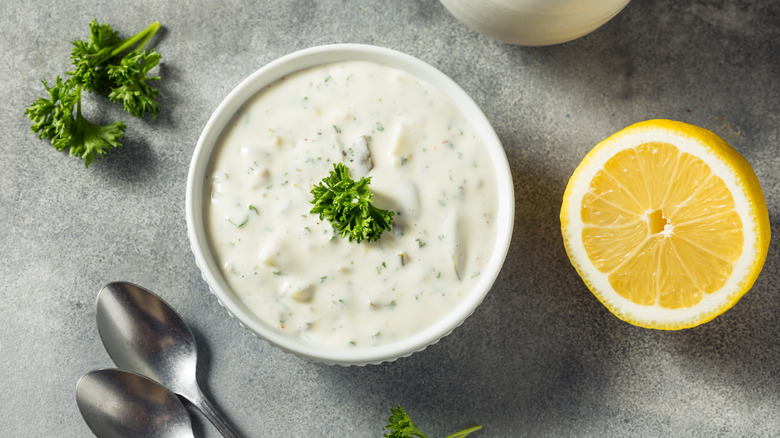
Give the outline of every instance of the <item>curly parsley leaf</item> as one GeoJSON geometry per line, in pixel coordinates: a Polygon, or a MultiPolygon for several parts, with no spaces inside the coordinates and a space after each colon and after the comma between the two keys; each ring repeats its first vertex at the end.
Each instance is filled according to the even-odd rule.
{"type": "Polygon", "coordinates": [[[112,65],[108,67],[108,76],[116,85],[109,94],[109,99],[118,103],[122,103],[124,110],[136,117],[143,117],[148,111],[154,118],[159,113],[159,106],[156,100],[160,90],[149,85],[147,81],[160,80],[159,76],[149,76],[149,71],[159,63],[160,54],[153,50],[147,54],[146,51],[132,52],[125,56],[118,65],[112,65]]]}
{"type": "Polygon", "coordinates": [[[32,105],[26,109],[25,113],[33,123],[31,128],[41,139],[48,138],[55,149],[59,151],[68,151],[70,156],[76,156],[84,160],[86,167],[95,159],[103,155],[110,149],[121,146],[119,139],[123,137],[126,127],[124,123],[120,121],[107,125],[99,125],[91,123],[82,116],[81,109],[81,87],[70,80],[64,81],[58,76],[54,85],[50,87],[45,80],[41,81],[49,94],[49,99],[40,98],[32,105]]]}
{"type": "Polygon", "coordinates": [[[391,408],[391,415],[388,419],[389,424],[384,427],[392,432],[388,434],[383,435],[388,438],[403,438],[412,437],[427,438],[418,427],[411,419],[401,406],[399,406],[395,409],[391,408]]]}
{"type": "MultiPolygon", "coordinates": [[[[422,438],[428,438],[411,419],[400,405],[395,409],[391,408],[391,415],[388,419],[388,424],[384,427],[392,432],[383,436],[389,438],[411,438],[415,437],[422,438]]],[[[445,438],[462,438],[478,430],[482,429],[482,425],[477,425],[452,434],[445,438]]]]}
{"type": "Polygon", "coordinates": [[[106,63],[112,56],[112,50],[122,42],[117,32],[107,23],[99,24],[96,19],[89,23],[90,36],[88,41],[78,40],[72,41],[71,59],[75,69],[66,73],[73,77],[76,82],[88,91],[97,91],[107,83],[106,63]]]}
{"type": "Polygon", "coordinates": [[[378,240],[382,232],[391,229],[394,212],[377,208],[372,203],[372,195],[368,188],[371,178],[364,177],[356,182],[350,178],[348,169],[343,163],[336,163],[331,173],[310,191],[314,198],[311,202],[314,206],[310,213],[318,214],[320,219],[327,219],[333,226],[335,231],[343,237],[347,237],[351,241],[362,242],[363,240],[374,241],[378,240]]]}
{"type": "Polygon", "coordinates": [[[70,156],[80,157],[86,166],[112,149],[121,146],[119,139],[123,138],[126,126],[121,120],[107,125],[94,124],[82,116],[82,90],[107,94],[112,101],[121,102],[125,110],[133,116],[142,117],[147,113],[157,116],[159,109],[156,101],[159,91],[146,83],[160,78],[149,76],[149,71],[159,63],[160,55],[153,50],[147,53],[141,49],[160,28],[160,24],[155,22],[142,32],[123,40],[110,25],[93,20],[89,25],[90,33],[88,41],[78,40],[72,41],[71,59],[74,69],[66,73],[71,76],[65,81],[59,76],[51,87],[44,78],[42,82],[50,97],[38,99],[24,111],[32,123],[31,129],[42,139],[48,139],[57,151],[68,151],[70,156]],[[122,58],[117,58],[123,53],[128,51],[122,58]]]}

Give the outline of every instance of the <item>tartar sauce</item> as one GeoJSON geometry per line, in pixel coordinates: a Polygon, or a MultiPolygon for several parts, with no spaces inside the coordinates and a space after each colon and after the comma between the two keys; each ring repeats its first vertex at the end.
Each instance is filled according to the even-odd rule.
{"type": "Polygon", "coordinates": [[[484,146],[471,125],[444,94],[431,85],[403,71],[368,62],[348,61],[313,67],[275,81],[247,102],[226,127],[214,152],[206,180],[206,228],[212,250],[228,284],[250,310],[276,329],[317,343],[335,347],[368,346],[397,342],[427,327],[456,306],[485,268],[494,245],[497,201],[495,174],[484,146]],[[354,243],[335,234],[332,225],[311,212],[311,191],[340,161],[350,169],[351,178],[372,177],[370,187],[376,207],[395,211],[392,230],[384,232],[377,242],[354,243]]]}

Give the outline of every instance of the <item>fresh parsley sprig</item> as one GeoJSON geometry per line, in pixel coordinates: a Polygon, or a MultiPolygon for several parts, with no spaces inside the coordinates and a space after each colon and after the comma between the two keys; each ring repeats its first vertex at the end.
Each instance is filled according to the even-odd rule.
{"type": "MultiPolygon", "coordinates": [[[[411,438],[415,437],[422,438],[428,438],[411,419],[400,405],[395,409],[391,408],[391,415],[388,419],[389,424],[384,427],[392,432],[383,436],[389,438],[411,438]]],[[[463,430],[447,436],[446,438],[462,438],[478,430],[482,429],[482,425],[477,425],[463,430]]]]}
{"type": "Polygon", "coordinates": [[[120,140],[124,135],[126,125],[121,121],[105,125],[93,124],[82,115],[82,90],[108,95],[109,100],[122,104],[125,111],[136,117],[143,117],[148,113],[155,117],[160,110],[156,99],[160,91],[148,83],[159,79],[148,72],[159,63],[160,54],[154,50],[147,52],[143,48],[149,40],[160,28],[160,24],[155,22],[143,31],[127,39],[121,39],[111,25],[93,20],[89,25],[90,32],[89,41],[73,40],[71,55],[73,70],[66,72],[70,77],[64,80],[59,76],[51,87],[44,78],[42,82],[49,98],[38,98],[25,112],[32,122],[31,130],[42,139],[49,139],[53,147],[60,151],[68,150],[70,156],[77,156],[84,160],[86,166],[109,150],[121,146],[120,140]]]}
{"type": "Polygon", "coordinates": [[[368,187],[372,177],[364,177],[356,182],[350,178],[348,169],[343,163],[334,163],[334,170],[310,191],[314,198],[311,202],[314,206],[310,213],[318,214],[320,219],[327,219],[333,226],[335,231],[342,236],[359,243],[364,240],[373,241],[378,240],[382,232],[391,229],[394,212],[377,208],[372,203],[372,195],[368,187]]]}

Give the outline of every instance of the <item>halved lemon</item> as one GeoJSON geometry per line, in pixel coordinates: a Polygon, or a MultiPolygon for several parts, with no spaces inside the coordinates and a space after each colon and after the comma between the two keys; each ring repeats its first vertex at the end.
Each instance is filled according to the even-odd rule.
{"type": "Polygon", "coordinates": [[[627,127],[598,144],[577,167],[566,188],[560,217],[564,242],[569,258],[589,289],[616,316],[629,323],[648,328],[671,330],[692,327],[711,320],[734,305],[754,283],[764,264],[770,239],[770,227],[765,199],[754,170],[742,156],[714,133],[692,125],[668,120],[650,120],[627,127]]]}

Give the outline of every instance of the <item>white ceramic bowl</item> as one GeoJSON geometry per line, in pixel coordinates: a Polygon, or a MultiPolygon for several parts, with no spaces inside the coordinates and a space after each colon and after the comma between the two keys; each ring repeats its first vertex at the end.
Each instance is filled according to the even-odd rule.
{"type": "Polygon", "coordinates": [[[207,123],[196,146],[189,171],[186,192],[186,217],[189,237],[196,262],[211,290],[225,308],[255,335],[288,352],[321,363],[343,365],[357,365],[376,364],[407,356],[437,342],[462,323],[477,308],[491,288],[505,259],[512,232],[514,213],[514,198],[511,174],[503,148],[487,118],[474,102],[455,82],[433,67],[411,56],[388,49],[364,45],[329,45],[302,50],[283,57],[265,66],[240,83],[220,104],[207,123]],[[495,245],[489,262],[475,286],[451,312],[422,331],[401,341],[385,345],[369,347],[338,348],[315,345],[281,332],[264,322],[245,306],[228,285],[211,253],[204,223],[204,180],[212,152],[224,128],[242,105],[264,87],[282,77],[303,69],[322,64],[349,60],[368,61],[405,71],[426,81],[442,90],[469,120],[483,140],[496,174],[499,206],[496,221],[495,245]]]}
{"type": "Polygon", "coordinates": [[[630,0],[440,0],[447,10],[454,16],[469,27],[483,34],[498,40],[518,45],[537,46],[557,44],[570,41],[592,32],[615,16],[628,4],[630,0]]]}

